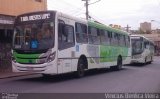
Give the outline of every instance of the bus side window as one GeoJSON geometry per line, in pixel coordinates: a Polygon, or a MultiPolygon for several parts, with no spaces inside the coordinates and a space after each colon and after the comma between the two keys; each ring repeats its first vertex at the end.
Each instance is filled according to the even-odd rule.
{"type": "Polygon", "coordinates": [[[125,46],[128,47],[129,47],[129,43],[130,45],[129,41],[129,37],[125,35],[125,46]]]}
{"type": "Polygon", "coordinates": [[[58,25],[58,49],[61,49],[62,40],[62,36],[64,24],[60,23],[58,25]]]}
{"type": "Polygon", "coordinates": [[[97,31],[97,35],[95,44],[100,44],[100,42],[101,30],[97,28],[96,27],[97,31]]]}
{"type": "Polygon", "coordinates": [[[65,30],[63,34],[65,37],[64,41],[67,43],[74,43],[74,30],[73,26],[69,25],[65,25],[65,30]]]}
{"type": "Polygon", "coordinates": [[[76,41],[79,43],[88,43],[87,29],[87,25],[80,23],[76,22],[75,24],[76,36],[76,41]]]}
{"type": "Polygon", "coordinates": [[[130,47],[130,37],[128,35],[128,44],[129,42],[128,46],[130,47]]]}
{"type": "Polygon", "coordinates": [[[110,45],[113,45],[113,41],[112,32],[108,31],[108,36],[110,40],[110,45]]]}
{"type": "Polygon", "coordinates": [[[118,34],[116,33],[114,33],[113,44],[117,46],[119,42],[118,41],[118,34]]]}
{"type": "Polygon", "coordinates": [[[89,40],[89,44],[93,44],[97,45],[100,44],[100,36],[99,29],[94,27],[89,26],[88,30],[89,28],[88,32],[89,40]]]}
{"type": "Polygon", "coordinates": [[[126,45],[125,42],[126,44],[125,40],[125,36],[121,34],[119,34],[119,42],[120,46],[126,47],[124,46],[126,45]]]}
{"type": "Polygon", "coordinates": [[[125,42],[124,46],[127,47],[127,45],[126,36],[124,35],[123,34],[124,38],[123,36],[124,40],[124,44],[125,42]]]}
{"type": "Polygon", "coordinates": [[[146,49],[149,49],[149,42],[146,40],[144,43],[146,49]]]}
{"type": "Polygon", "coordinates": [[[101,44],[105,45],[109,45],[110,43],[110,39],[108,35],[108,31],[104,30],[101,30],[101,36],[100,34],[101,38],[101,44]]]}
{"type": "Polygon", "coordinates": [[[63,49],[70,48],[68,47],[73,47],[74,45],[74,30],[73,26],[64,24],[63,23],[59,23],[58,26],[58,49],[62,50],[63,49]]]}

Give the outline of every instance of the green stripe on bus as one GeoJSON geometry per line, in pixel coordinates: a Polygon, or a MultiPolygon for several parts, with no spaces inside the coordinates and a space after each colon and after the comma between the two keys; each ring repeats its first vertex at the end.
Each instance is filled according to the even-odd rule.
{"type": "Polygon", "coordinates": [[[36,59],[22,59],[16,58],[16,62],[21,63],[36,63],[36,59]]]}
{"type": "Polygon", "coordinates": [[[90,26],[96,27],[97,28],[106,30],[114,32],[123,34],[124,35],[128,35],[128,33],[124,31],[113,28],[112,28],[108,26],[102,25],[104,24],[100,24],[93,22],[89,21],[88,24],[90,26]]]}
{"type": "Polygon", "coordinates": [[[35,63],[36,62],[36,58],[37,60],[40,55],[41,54],[20,54],[14,51],[13,54],[14,59],[15,58],[17,62],[22,63],[35,63]],[[25,60],[25,58],[26,58],[26,59],[25,60]]]}
{"type": "Polygon", "coordinates": [[[124,56],[128,56],[128,48],[126,47],[120,47],[116,46],[118,47],[111,46],[107,46],[101,45],[100,48],[100,57],[104,57],[100,59],[100,62],[108,62],[117,61],[117,59],[118,55],[122,55],[123,58],[123,60],[127,57],[123,57],[124,56]]]}
{"type": "Polygon", "coordinates": [[[16,57],[23,58],[37,58],[41,55],[39,54],[20,54],[15,52],[12,54],[16,57]]]}

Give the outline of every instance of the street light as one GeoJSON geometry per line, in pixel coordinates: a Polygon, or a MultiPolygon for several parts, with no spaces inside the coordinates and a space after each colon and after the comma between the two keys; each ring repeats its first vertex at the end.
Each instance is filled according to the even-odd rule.
{"type": "Polygon", "coordinates": [[[160,21],[155,20],[151,20],[151,22],[155,21],[154,22],[160,23],[160,21]]]}
{"type": "Polygon", "coordinates": [[[151,22],[155,22],[159,24],[160,24],[160,21],[155,20],[151,20],[151,22]]]}
{"type": "MultiPolygon", "coordinates": [[[[155,51],[156,55],[158,55],[159,57],[160,53],[160,39],[156,40],[158,41],[155,41],[155,47],[156,45],[155,51]]],[[[160,24],[160,21],[155,20],[151,20],[151,22],[155,22],[159,24],[160,24]]],[[[159,30],[159,29],[154,30],[157,32],[155,33],[159,33],[160,33],[159,30]]],[[[158,38],[159,38],[159,34],[158,34],[158,38]]]]}

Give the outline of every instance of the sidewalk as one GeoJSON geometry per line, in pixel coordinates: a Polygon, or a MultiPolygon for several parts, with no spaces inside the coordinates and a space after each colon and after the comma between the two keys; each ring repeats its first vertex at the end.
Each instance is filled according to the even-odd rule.
{"type": "MultiPolygon", "coordinates": [[[[25,72],[21,73],[15,73],[11,71],[13,70],[9,69],[8,70],[2,71],[0,71],[0,79],[2,79],[9,78],[22,76],[31,75],[36,74],[32,72],[28,72],[24,73],[25,72]]],[[[160,56],[154,56],[154,61],[159,61],[160,57],[160,56]]]]}
{"type": "Polygon", "coordinates": [[[7,72],[0,72],[0,79],[10,78],[15,77],[23,76],[35,74],[33,73],[21,73],[7,72]]]}
{"type": "Polygon", "coordinates": [[[35,74],[34,72],[21,72],[17,73],[13,72],[12,71],[11,63],[3,62],[5,61],[0,61],[0,79],[10,78],[15,77],[23,76],[35,74]]]}

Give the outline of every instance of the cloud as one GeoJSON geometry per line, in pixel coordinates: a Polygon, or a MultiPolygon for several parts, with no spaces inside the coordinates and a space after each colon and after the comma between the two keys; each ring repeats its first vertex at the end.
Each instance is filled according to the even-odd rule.
{"type": "MultiPolygon", "coordinates": [[[[140,22],[155,20],[159,20],[160,22],[159,15],[160,17],[160,13],[158,13],[160,8],[160,2],[159,2],[156,0],[102,0],[99,2],[89,6],[89,14],[95,19],[107,24],[111,24],[111,23],[120,25],[125,26],[128,24],[134,29],[138,29],[140,22]]],[[[79,17],[84,17],[85,19],[85,9],[84,4],[85,2],[81,0],[48,0],[48,8],[51,10],[57,10],[74,16],[79,17]]],[[[90,3],[95,1],[97,0],[90,0],[90,3]]]]}

